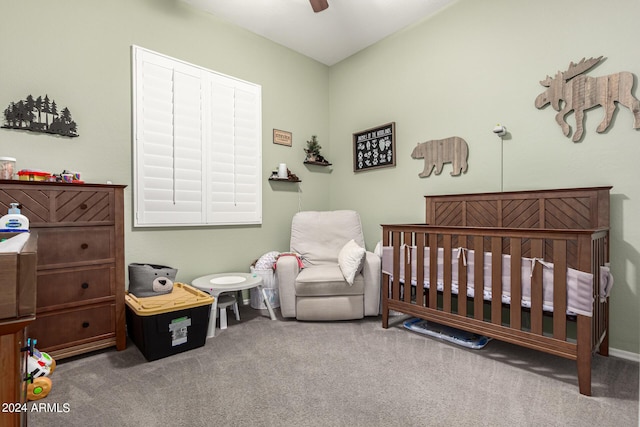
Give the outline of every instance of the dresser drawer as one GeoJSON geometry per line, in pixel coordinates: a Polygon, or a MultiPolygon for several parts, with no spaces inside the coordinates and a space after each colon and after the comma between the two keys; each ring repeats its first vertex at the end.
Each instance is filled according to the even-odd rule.
{"type": "Polygon", "coordinates": [[[38,267],[50,266],[61,267],[67,265],[79,265],[100,262],[113,262],[114,256],[114,230],[110,227],[67,227],[63,228],[43,228],[38,230],[38,267]]]}
{"type": "Polygon", "coordinates": [[[96,223],[112,223],[114,219],[113,191],[106,189],[93,189],[68,189],[56,192],[54,196],[54,206],[51,218],[51,222],[96,223]]]}
{"type": "Polygon", "coordinates": [[[37,305],[39,314],[52,309],[59,309],[68,306],[85,304],[89,301],[104,298],[111,298],[115,293],[114,285],[115,279],[115,268],[111,266],[98,266],[100,267],[52,270],[44,270],[39,273],[37,279],[37,305]]]}
{"type": "Polygon", "coordinates": [[[28,331],[30,337],[37,339],[37,346],[41,351],[54,350],[60,346],[89,341],[93,338],[102,338],[106,335],[115,333],[115,304],[104,305],[59,312],[52,314],[38,314],[35,321],[29,326],[28,331]]]}
{"type": "Polygon", "coordinates": [[[32,227],[58,223],[71,224],[113,224],[115,220],[115,193],[112,187],[94,187],[63,184],[49,184],[37,186],[17,183],[0,188],[0,207],[9,206],[9,203],[14,202],[21,204],[21,213],[28,217],[32,227]]]}
{"type": "Polygon", "coordinates": [[[31,227],[35,226],[39,224],[49,222],[50,214],[50,192],[42,188],[36,188],[32,186],[21,184],[17,181],[13,181],[10,185],[6,185],[0,188],[0,208],[4,213],[9,205],[14,202],[21,204],[21,213],[26,216],[29,220],[31,227]]]}

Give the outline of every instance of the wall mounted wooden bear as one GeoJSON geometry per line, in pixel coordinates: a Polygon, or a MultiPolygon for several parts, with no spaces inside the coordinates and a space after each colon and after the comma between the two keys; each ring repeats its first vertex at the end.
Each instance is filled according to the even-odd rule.
{"type": "Polygon", "coordinates": [[[468,146],[465,140],[459,137],[450,137],[439,140],[432,140],[420,143],[415,147],[411,155],[412,159],[417,159],[424,158],[424,170],[418,175],[421,177],[428,177],[435,166],[435,174],[439,175],[442,171],[444,163],[452,163],[453,169],[451,173],[452,176],[457,176],[467,171],[468,146]]]}

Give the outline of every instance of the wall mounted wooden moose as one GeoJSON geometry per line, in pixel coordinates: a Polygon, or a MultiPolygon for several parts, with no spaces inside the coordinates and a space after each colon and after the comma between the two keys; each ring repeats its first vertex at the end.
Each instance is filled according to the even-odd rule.
{"type": "Polygon", "coordinates": [[[452,163],[453,169],[451,173],[452,176],[457,176],[467,171],[468,146],[465,140],[459,137],[451,137],[439,140],[432,140],[417,144],[410,156],[414,159],[424,158],[424,170],[418,175],[421,177],[428,177],[431,173],[434,167],[436,175],[441,174],[444,163],[452,163]]]}
{"type": "Polygon", "coordinates": [[[577,143],[583,135],[583,128],[584,114],[586,110],[599,106],[604,108],[604,117],[597,129],[597,133],[602,133],[609,127],[614,113],[617,107],[616,102],[628,108],[634,115],[634,129],[640,128],[640,101],[632,95],[634,80],[633,73],[625,72],[595,77],[582,75],[601,61],[603,56],[597,58],[583,59],[577,64],[571,62],[567,71],[558,71],[554,77],[547,76],[545,80],[540,81],[541,85],[548,88],[534,100],[536,108],[540,109],[550,103],[553,109],[560,112],[556,115],[556,122],[560,125],[565,136],[569,136],[571,128],[564,119],[567,114],[574,110],[576,127],[572,140],[577,143]],[[564,104],[561,109],[561,100],[564,104]]]}

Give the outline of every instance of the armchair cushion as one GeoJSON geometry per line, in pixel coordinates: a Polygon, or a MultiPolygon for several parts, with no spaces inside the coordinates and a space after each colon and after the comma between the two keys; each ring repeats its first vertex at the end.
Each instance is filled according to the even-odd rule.
{"type": "Polygon", "coordinates": [[[364,239],[359,215],[353,211],[304,211],[296,214],[292,221],[290,245],[291,251],[300,254],[305,266],[328,264],[337,264],[339,251],[352,239],[361,247],[365,247],[364,239]]]}
{"type": "Polygon", "coordinates": [[[338,265],[326,265],[307,267],[300,271],[295,281],[295,292],[297,296],[327,296],[350,295],[363,295],[364,291],[364,281],[362,275],[357,275],[352,286],[348,286],[338,265]]]}
{"type": "Polygon", "coordinates": [[[352,239],[345,244],[339,253],[338,258],[338,263],[344,277],[344,278],[349,285],[353,285],[356,274],[362,270],[363,263],[366,251],[363,247],[360,246],[352,239]]]}

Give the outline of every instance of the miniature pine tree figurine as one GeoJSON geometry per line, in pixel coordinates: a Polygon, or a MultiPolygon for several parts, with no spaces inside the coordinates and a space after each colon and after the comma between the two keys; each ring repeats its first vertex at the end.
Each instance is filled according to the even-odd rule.
{"type": "Polygon", "coordinates": [[[324,157],[320,155],[320,149],[322,148],[318,142],[316,135],[312,135],[312,139],[307,141],[307,146],[304,150],[307,155],[305,162],[318,163],[328,163],[324,157]]]}

